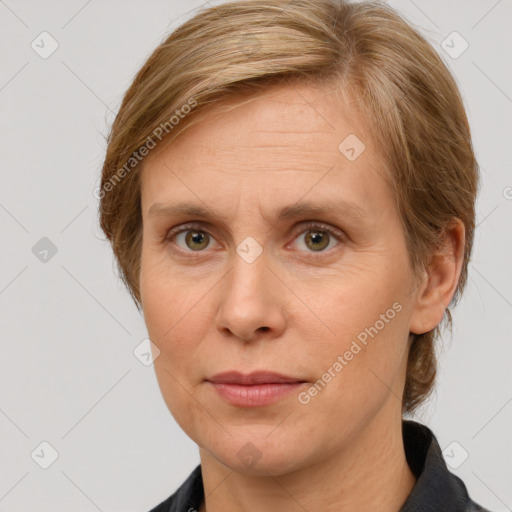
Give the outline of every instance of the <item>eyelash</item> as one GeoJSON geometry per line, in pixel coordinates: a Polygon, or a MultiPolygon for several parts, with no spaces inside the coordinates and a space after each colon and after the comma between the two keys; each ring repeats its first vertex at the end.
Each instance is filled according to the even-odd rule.
{"type": "MultiPolygon", "coordinates": [[[[295,240],[299,235],[308,231],[318,231],[327,233],[341,243],[344,239],[342,232],[336,229],[332,228],[328,225],[313,221],[308,222],[310,223],[302,224],[299,230],[294,230],[294,235],[293,240],[295,240]]],[[[209,232],[200,224],[192,222],[179,226],[168,231],[164,239],[164,243],[166,244],[171,242],[172,238],[183,232],[192,231],[199,231],[207,234],[211,236],[209,232]]],[[[330,253],[334,248],[317,252],[311,251],[299,251],[308,253],[307,259],[312,260],[318,260],[325,256],[326,253],[330,253]]],[[[198,251],[186,250],[179,248],[179,251],[186,252],[188,257],[191,253],[193,257],[201,257],[205,251],[198,251]]]]}

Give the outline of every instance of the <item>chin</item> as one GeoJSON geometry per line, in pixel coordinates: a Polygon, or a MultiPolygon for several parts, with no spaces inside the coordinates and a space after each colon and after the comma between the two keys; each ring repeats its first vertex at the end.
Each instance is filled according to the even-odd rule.
{"type": "MultiPolygon", "coordinates": [[[[290,442],[290,436],[284,435],[272,437],[274,434],[267,435],[272,431],[266,425],[263,435],[259,428],[256,434],[253,429],[248,429],[246,433],[238,432],[238,435],[231,437],[227,435],[223,440],[205,445],[205,449],[218,461],[233,471],[253,476],[279,476],[293,472],[303,466],[309,457],[309,453],[304,452],[304,442],[290,442]]],[[[309,443],[308,450],[314,451],[309,443]]]]}

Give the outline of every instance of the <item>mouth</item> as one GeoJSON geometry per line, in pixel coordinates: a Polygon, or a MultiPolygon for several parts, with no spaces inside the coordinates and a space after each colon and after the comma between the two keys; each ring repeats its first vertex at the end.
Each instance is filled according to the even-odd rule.
{"type": "Polygon", "coordinates": [[[257,371],[250,374],[245,374],[235,371],[231,371],[218,374],[206,380],[215,390],[220,397],[232,405],[243,407],[254,407],[268,405],[281,399],[305,385],[307,381],[302,379],[273,372],[263,371],[257,371]]]}
{"type": "Polygon", "coordinates": [[[249,374],[244,374],[237,371],[228,371],[216,375],[208,379],[209,382],[223,384],[246,385],[246,386],[264,384],[284,384],[306,382],[305,380],[298,378],[268,371],[256,371],[249,374]]]}

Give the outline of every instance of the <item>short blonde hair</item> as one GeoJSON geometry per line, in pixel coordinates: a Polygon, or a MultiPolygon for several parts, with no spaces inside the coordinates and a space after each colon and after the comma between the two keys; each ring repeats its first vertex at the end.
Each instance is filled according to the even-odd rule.
{"type": "MultiPolygon", "coordinates": [[[[112,244],[122,278],[136,304],[140,308],[139,278],[142,236],[142,218],[140,202],[140,174],[143,157],[156,145],[169,144],[188,127],[201,120],[201,112],[239,93],[264,91],[265,87],[294,80],[316,83],[320,85],[335,84],[356,99],[374,141],[386,163],[407,240],[412,268],[416,271],[424,268],[430,251],[451,219],[457,217],[464,223],[466,235],[462,271],[452,305],[456,302],[465,285],[474,232],[475,202],[478,185],[478,167],[472,147],[470,130],[462,100],[454,79],[440,57],[428,42],[390,7],[375,1],[352,3],[341,0],[239,0],[203,10],[177,29],[157,47],[139,71],[125,95],[107,140],[108,146],[102,171],[99,210],[101,228],[112,244]]],[[[403,412],[412,412],[431,392],[436,375],[435,340],[439,333],[439,326],[429,332],[415,336],[410,349],[402,405],[403,412]]],[[[446,309],[445,318],[451,326],[450,308],[446,309]]]]}

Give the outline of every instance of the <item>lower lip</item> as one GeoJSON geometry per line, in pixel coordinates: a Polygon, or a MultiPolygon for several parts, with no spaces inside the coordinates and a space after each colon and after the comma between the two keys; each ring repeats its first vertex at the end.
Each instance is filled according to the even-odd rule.
{"type": "Polygon", "coordinates": [[[248,407],[253,407],[267,405],[272,403],[292,393],[305,384],[300,382],[288,383],[273,383],[253,385],[244,385],[220,383],[212,383],[210,382],[220,396],[225,400],[233,405],[248,407]]]}

